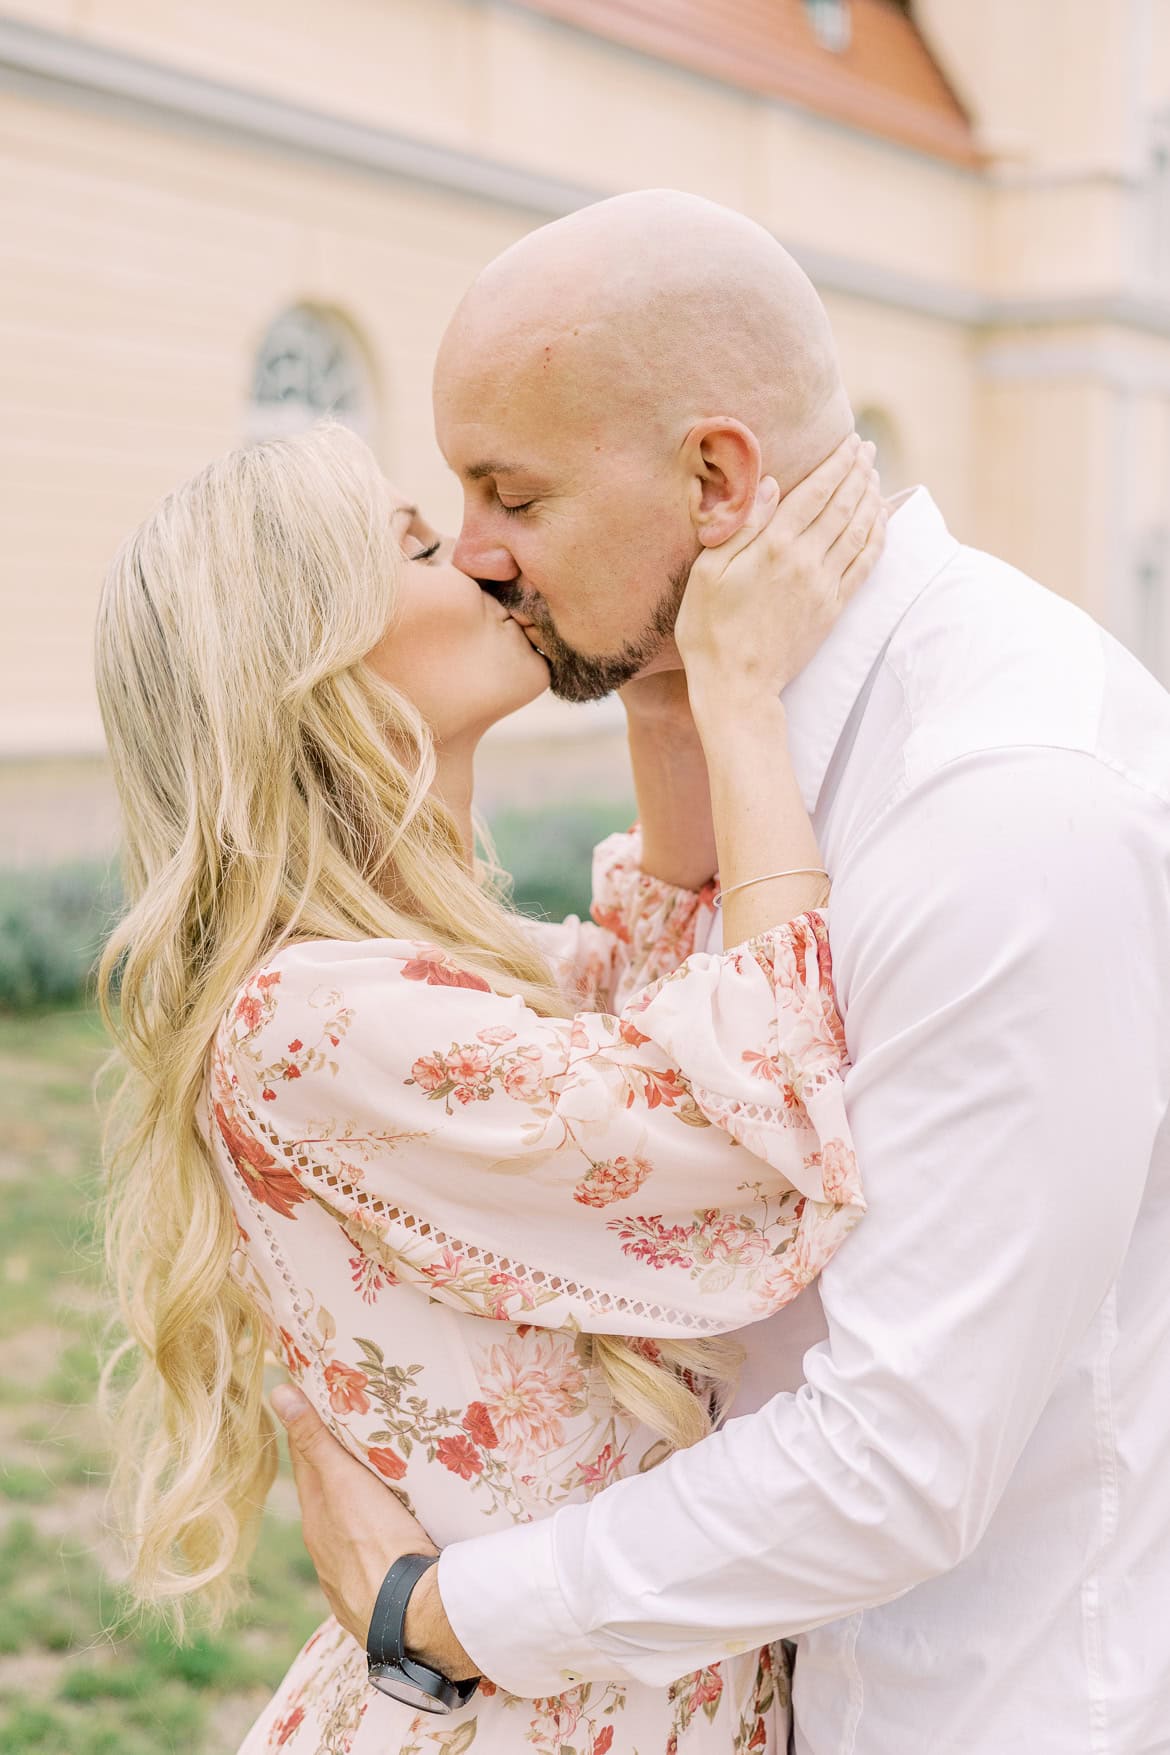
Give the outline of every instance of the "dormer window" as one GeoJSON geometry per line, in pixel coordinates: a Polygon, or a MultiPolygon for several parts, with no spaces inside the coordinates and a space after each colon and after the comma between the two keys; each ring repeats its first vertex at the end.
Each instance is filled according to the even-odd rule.
{"type": "Polygon", "coordinates": [[[806,0],[806,5],[818,40],[825,47],[836,53],[842,53],[850,47],[852,33],[849,0],[806,0]]]}

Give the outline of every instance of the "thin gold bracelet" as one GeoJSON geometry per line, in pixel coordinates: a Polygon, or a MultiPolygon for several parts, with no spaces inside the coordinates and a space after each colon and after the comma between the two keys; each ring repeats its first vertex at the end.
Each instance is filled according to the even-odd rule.
{"type": "Polygon", "coordinates": [[[713,908],[721,909],[724,898],[739,891],[763,882],[800,875],[819,875],[830,881],[828,872],[820,868],[798,868],[793,870],[776,872],[738,883],[726,889],[721,889],[713,900],[713,908]]]}

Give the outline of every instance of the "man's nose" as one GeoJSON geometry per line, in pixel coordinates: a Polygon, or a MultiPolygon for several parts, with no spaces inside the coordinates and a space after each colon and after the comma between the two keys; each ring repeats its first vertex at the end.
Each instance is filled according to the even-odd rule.
{"type": "Polygon", "coordinates": [[[520,571],[514,558],[506,547],[476,532],[465,524],[458,537],[452,555],[453,564],[461,571],[473,578],[501,583],[509,583],[517,577],[520,571]]]}

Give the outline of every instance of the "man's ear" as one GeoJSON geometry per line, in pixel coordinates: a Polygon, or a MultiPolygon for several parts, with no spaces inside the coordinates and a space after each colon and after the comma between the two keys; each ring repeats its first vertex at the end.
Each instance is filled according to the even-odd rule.
{"type": "Polygon", "coordinates": [[[683,461],[688,473],[688,507],[696,537],[704,547],[718,546],[741,528],[753,509],[762,470],[760,446],[752,430],[728,416],[701,421],[690,429],[683,444],[683,461]]]}

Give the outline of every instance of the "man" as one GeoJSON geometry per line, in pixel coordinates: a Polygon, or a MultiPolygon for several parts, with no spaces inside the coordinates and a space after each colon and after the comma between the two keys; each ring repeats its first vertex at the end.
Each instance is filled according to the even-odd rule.
{"type": "MultiPolygon", "coordinates": [[[[409,1651],[453,1678],[482,1672],[520,1696],[556,1694],[579,1679],[627,1676],[655,1684],[772,1637],[795,1641],[794,1742],[799,1755],[1142,1755],[1170,1747],[1170,1315],[1170,701],[1142,668],[1084,616],[994,559],[960,547],[921,488],[894,510],[880,567],[785,697],[793,755],[834,884],[830,932],[853,1066],[846,1090],[870,1213],[822,1277],[819,1334],[773,1322],[760,1407],[687,1452],[552,1519],[450,1546],[414,1591],[404,1626],[409,1651]]],[[[769,236],[740,217],[687,196],[651,192],[603,203],[527,237],[481,275],[452,323],[436,368],[436,430],[467,497],[456,561],[514,604],[569,699],[627,686],[632,738],[656,752],[665,796],[676,783],[681,828],[656,857],[711,869],[707,847],[686,848],[693,748],[669,633],[694,550],[695,505],[716,542],[744,519],[762,470],[787,490],[839,444],[852,424],[823,310],[803,275],[769,236]]],[[[398,1503],[337,1445],[290,1389],[283,1396],[311,1550],[335,1610],[360,1639],[387,1567],[427,1542],[398,1503]]]]}

